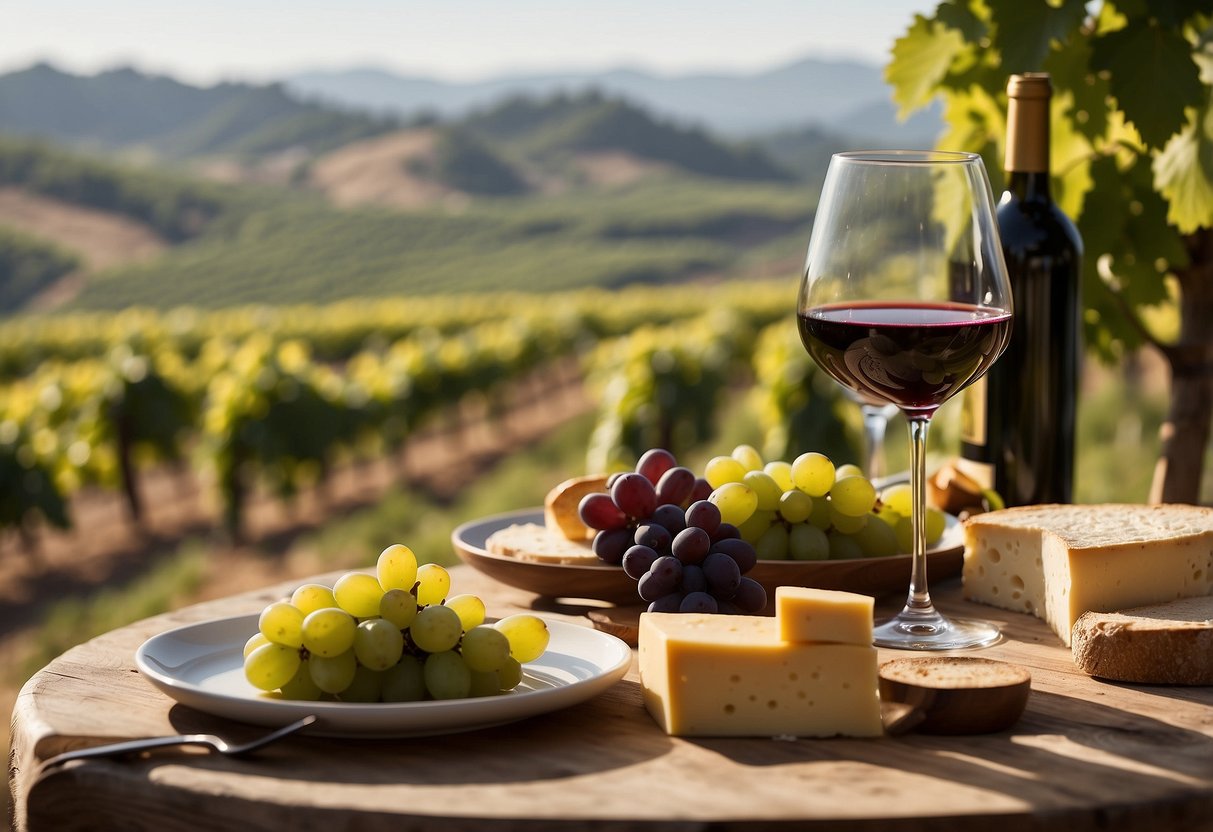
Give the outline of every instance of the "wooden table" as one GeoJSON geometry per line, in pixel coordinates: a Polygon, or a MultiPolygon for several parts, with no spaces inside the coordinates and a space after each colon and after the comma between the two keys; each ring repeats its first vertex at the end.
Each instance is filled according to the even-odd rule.
{"type": "MultiPolygon", "coordinates": [[[[124,627],[71,650],[40,671],[25,686],[14,709],[9,778],[18,830],[116,829],[357,830],[736,829],[952,830],[1189,830],[1213,828],[1213,688],[1170,688],[1105,684],[1078,674],[1057,638],[1036,619],[965,604],[954,581],[935,592],[943,610],[982,614],[1004,622],[1008,640],[979,654],[1025,665],[1033,672],[1033,691],[1026,715],[1011,732],[979,737],[905,736],[872,740],[675,739],[665,736],[644,712],[635,667],[623,682],[591,702],[514,725],[429,739],[353,740],[294,737],[245,760],[176,751],[133,760],[76,762],[41,775],[37,762],[65,749],[138,736],[205,730],[242,740],[262,732],[178,706],[146,682],[134,667],[133,652],[145,638],[174,625],[256,611],[291,587],[278,587],[199,605],[124,627]]],[[[454,572],[455,590],[483,593],[494,615],[534,607],[553,617],[584,623],[578,609],[558,607],[459,566],[454,572]]]]}

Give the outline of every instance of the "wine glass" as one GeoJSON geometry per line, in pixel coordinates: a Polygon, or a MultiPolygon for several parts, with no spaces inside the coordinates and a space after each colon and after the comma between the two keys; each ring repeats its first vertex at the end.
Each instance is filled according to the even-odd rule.
{"type": "Polygon", "coordinates": [[[993,622],[946,618],[933,607],[927,585],[925,518],[925,449],[930,418],[943,403],[984,374],[1007,346],[1012,320],[1011,292],[994,217],[994,207],[985,167],[977,154],[928,151],[841,152],[831,158],[810,240],[798,302],[798,322],[803,345],[822,370],[865,399],[897,405],[908,421],[911,445],[912,569],[906,606],[897,616],[875,628],[876,645],[906,649],[939,650],[984,646],[998,642],[1001,633],[993,622]]]}
{"type": "Polygon", "coordinates": [[[892,404],[875,400],[868,396],[862,395],[849,387],[844,386],[843,391],[846,397],[859,407],[863,425],[863,470],[868,479],[875,481],[882,479],[886,475],[883,445],[889,421],[897,411],[897,407],[892,404]]]}

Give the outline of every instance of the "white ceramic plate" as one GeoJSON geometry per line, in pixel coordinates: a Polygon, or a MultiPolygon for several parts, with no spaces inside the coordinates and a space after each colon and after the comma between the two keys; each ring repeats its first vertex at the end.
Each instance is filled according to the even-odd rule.
{"type": "Polygon", "coordinates": [[[471,730],[502,724],[554,711],[592,698],[618,682],[627,671],[633,654],[624,642],[605,633],[559,621],[547,620],[551,637],[547,651],[537,661],[524,665],[524,678],[518,688],[501,696],[443,701],[362,704],[335,702],[305,702],[276,699],[252,687],[243,676],[243,644],[257,629],[258,615],[254,614],[182,626],[150,638],[135,652],[138,669],[156,686],[176,701],[207,713],[261,726],[282,726],[311,713],[318,716],[317,724],[306,733],[333,736],[399,737],[431,735],[471,730]]]}

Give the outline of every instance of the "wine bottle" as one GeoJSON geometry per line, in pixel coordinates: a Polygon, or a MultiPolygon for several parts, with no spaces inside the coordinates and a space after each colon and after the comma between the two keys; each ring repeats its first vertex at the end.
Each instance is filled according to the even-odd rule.
{"type": "Polygon", "coordinates": [[[1072,501],[1075,448],[1076,406],[1082,351],[1080,284],[1082,243],[1074,224],[1056,205],[1050,196],[1049,133],[1050,77],[1044,73],[1029,73],[1010,77],[1006,153],[1007,187],[997,207],[997,221],[1012,288],[1014,319],[1009,346],[984,378],[967,390],[962,417],[961,469],[1000,494],[1007,506],[1072,501]]]}

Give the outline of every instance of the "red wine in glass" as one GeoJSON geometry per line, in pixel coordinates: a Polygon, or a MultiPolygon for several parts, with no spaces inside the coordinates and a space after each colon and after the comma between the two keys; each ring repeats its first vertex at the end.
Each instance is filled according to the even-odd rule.
{"type": "Polygon", "coordinates": [[[1003,351],[1011,330],[1011,313],[1001,309],[946,302],[884,302],[876,301],[818,306],[798,315],[799,332],[804,346],[819,366],[844,386],[866,398],[895,404],[909,415],[916,413],[928,415],[968,384],[980,377],[1003,351]]]}

